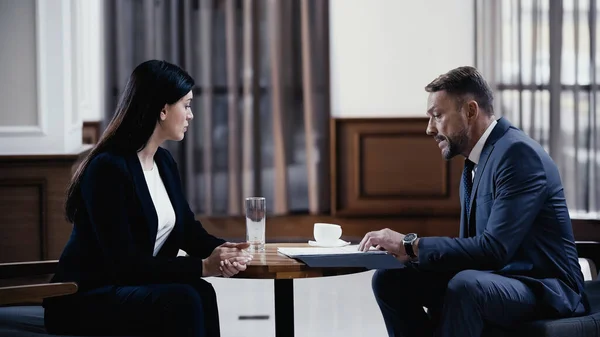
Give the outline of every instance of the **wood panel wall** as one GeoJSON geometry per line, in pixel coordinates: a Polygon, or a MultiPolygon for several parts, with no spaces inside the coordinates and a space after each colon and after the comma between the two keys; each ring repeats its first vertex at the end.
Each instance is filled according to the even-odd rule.
{"type": "Polygon", "coordinates": [[[82,129],[82,144],[96,144],[101,136],[101,121],[84,121],[82,129]]]}
{"type": "MultiPolygon", "coordinates": [[[[270,242],[299,242],[313,239],[312,230],[314,222],[336,223],[342,226],[344,239],[356,242],[367,232],[387,228],[403,233],[416,232],[423,236],[448,236],[453,237],[458,235],[460,214],[459,189],[463,163],[460,157],[447,161],[443,160],[438,145],[425,133],[427,118],[380,118],[346,119],[331,119],[331,210],[330,214],[278,216],[267,218],[266,239],[270,242]]],[[[241,217],[206,217],[201,215],[197,217],[209,232],[229,240],[240,241],[245,240],[245,219],[241,217]]],[[[600,220],[573,220],[573,230],[577,241],[600,241],[600,220]]]]}
{"type": "Polygon", "coordinates": [[[20,156],[8,155],[0,156],[0,262],[13,262],[55,259],[59,257],[66,242],[71,232],[71,225],[64,219],[64,208],[65,192],[75,166],[78,161],[85,152],[63,155],[24,155],[20,156]]]}
{"type": "MultiPolygon", "coordinates": [[[[332,208],[330,214],[314,215],[295,215],[271,217],[267,221],[267,242],[299,242],[311,239],[314,222],[328,222],[342,225],[344,239],[356,242],[367,232],[387,227],[403,233],[416,232],[424,236],[458,236],[460,204],[457,196],[462,166],[460,158],[444,162],[437,144],[425,134],[426,118],[331,119],[331,174],[332,208]]],[[[54,156],[0,156],[0,262],[32,261],[58,258],[71,232],[71,226],[64,218],[63,206],[66,186],[78,161],[86,152],[78,154],[54,156]]],[[[207,217],[200,215],[198,217],[209,232],[232,241],[245,241],[245,217],[207,217]]],[[[576,240],[600,241],[600,222],[595,220],[573,220],[573,227],[576,240]]],[[[89,142],[96,140],[95,132],[90,132],[89,142]]],[[[88,130],[93,130],[96,126],[90,125],[88,130]]]]}
{"type": "MultiPolygon", "coordinates": [[[[403,233],[416,232],[423,236],[457,236],[459,231],[460,205],[458,191],[463,164],[459,157],[448,162],[442,159],[441,152],[434,140],[425,133],[427,118],[379,118],[347,119],[330,119],[331,210],[329,214],[276,216],[267,218],[266,237],[267,242],[305,242],[313,238],[313,224],[317,222],[335,223],[342,226],[342,238],[357,243],[367,232],[387,228],[403,233]]],[[[245,217],[209,217],[198,215],[198,219],[209,232],[232,241],[245,241],[245,217]]]]}
{"type": "Polygon", "coordinates": [[[379,216],[383,215],[408,216],[460,216],[460,204],[458,191],[463,162],[458,158],[448,161],[444,160],[435,141],[425,133],[427,122],[426,118],[372,118],[368,119],[331,119],[331,192],[332,214],[342,216],[379,216]]]}

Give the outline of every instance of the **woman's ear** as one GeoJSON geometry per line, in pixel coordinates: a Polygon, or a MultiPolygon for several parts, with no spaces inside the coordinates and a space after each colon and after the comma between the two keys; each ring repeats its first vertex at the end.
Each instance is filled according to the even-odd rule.
{"type": "Polygon", "coordinates": [[[161,111],[160,114],[160,120],[163,121],[165,120],[167,116],[168,107],[165,103],[165,105],[161,111]]]}

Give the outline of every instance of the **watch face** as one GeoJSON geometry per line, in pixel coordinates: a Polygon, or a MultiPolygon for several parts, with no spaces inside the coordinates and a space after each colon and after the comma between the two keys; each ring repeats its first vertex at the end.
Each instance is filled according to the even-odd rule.
{"type": "Polygon", "coordinates": [[[410,233],[406,235],[404,239],[405,242],[409,242],[415,240],[416,238],[416,234],[412,233],[410,233]]]}

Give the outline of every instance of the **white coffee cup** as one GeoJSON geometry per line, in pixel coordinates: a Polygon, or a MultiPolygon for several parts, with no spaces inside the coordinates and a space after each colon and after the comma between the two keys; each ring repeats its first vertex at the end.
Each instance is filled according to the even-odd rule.
{"type": "Polygon", "coordinates": [[[321,223],[315,223],[313,232],[314,236],[316,242],[324,244],[335,244],[340,238],[342,234],[342,230],[340,225],[335,224],[321,223]]]}

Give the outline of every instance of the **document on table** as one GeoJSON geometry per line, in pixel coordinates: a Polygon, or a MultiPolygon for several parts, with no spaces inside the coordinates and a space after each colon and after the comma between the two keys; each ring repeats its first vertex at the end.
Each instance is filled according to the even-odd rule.
{"type": "Polygon", "coordinates": [[[386,254],[387,252],[373,248],[367,252],[358,252],[358,245],[347,245],[349,246],[327,248],[319,247],[278,247],[278,252],[290,257],[305,256],[333,255],[346,254],[386,254]]]}
{"type": "Polygon", "coordinates": [[[310,267],[318,267],[322,268],[331,267],[359,267],[369,269],[392,269],[404,267],[404,264],[391,254],[385,251],[378,250],[373,248],[367,252],[362,252],[358,251],[358,245],[350,245],[350,246],[330,248],[312,247],[278,247],[278,252],[287,256],[301,261],[310,267]]]}

